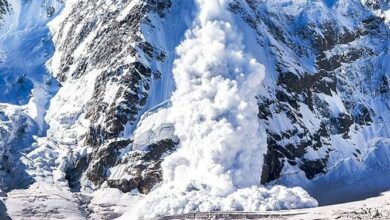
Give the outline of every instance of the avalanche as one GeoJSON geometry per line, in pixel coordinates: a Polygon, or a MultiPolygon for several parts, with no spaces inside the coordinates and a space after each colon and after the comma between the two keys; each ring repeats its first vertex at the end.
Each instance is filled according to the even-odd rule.
{"type": "Polygon", "coordinates": [[[309,207],[316,206],[317,202],[308,195],[303,189],[297,188],[290,189],[280,186],[269,188],[259,186],[262,170],[263,160],[261,155],[266,154],[265,132],[259,125],[256,95],[264,75],[264,67],[246,51],[243,42],[243,36],[230,13],[226,8],[230,1],[217,1],[197,0],[198,14],[191,29],[186,32],[186,39],[176,48],[179,58],[175,60],[173,73],[176,84],[176,90],[171,99],[172,105],[169,110],[168,118],[174,125],[176,134],[181,141],[179,149],[164,160],[162,164],[163,174],[163,183],[148,195],[139,205],[137,212],[130,211],[127,218],[135,213],[139,216],[150,218],[163,215],[202,211],[258,211],[309,207]]]}

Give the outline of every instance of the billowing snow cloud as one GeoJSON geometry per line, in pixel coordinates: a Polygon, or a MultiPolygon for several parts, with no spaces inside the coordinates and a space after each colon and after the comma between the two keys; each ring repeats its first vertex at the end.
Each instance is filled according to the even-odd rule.
{"type": "Polygon", "coordinates": [[[176,135],[181,139],[181,148],[163,162],[164,179],[169,182],[177,182],[184,185],[193,184],[198,187],[204,184],[208,186],[212,194],[219,195],[225,195],[236,190],[236,187],[244,187],[258,184],[260,180],[262,157],[266,150],[265,139],[265,133],[260,129],[257,116],[258,110],[255,94],[263,78],[265,68],[244,52],[244,48],[239,32],[232,24],[229,17],[220,13],[217,9],[223,7],[225,3],[216,1],[199,1],[201,12],[198,23],[192,30],[187,33],[187,39],[176,49],[180,58],[175,61],[174,76],[177,85],[177,89],[172,98],[171,119],[175,125],[176,135]]]}
{"type": "Polygon", "coordinates": [[[186,32],[186,38],[177,49],[178,56],[173,72],[177,88],[171,99],[172,104],[168,120],[175,124],[175,133],[181,141],[178,151],[166,158],[162,165],[164,182],[146,197],[141,203],[138,210],[138,215],[152,218],[158,215],[174,214],[198,211],[235,210],[251,211],[295,208],[313,206],[317,205],[316,201],[300,188],[288,189],[280,186],[270,189],[260,186],[263,158],[267,148],[265,131],[259,126],[256,95],[265,73],[264,67],[249,54],[245,52],[245,47],[241,33],[234,21],[233,17],[227,9],[228,0],[197,0],[199,12],[192,29],[186,32]]]}

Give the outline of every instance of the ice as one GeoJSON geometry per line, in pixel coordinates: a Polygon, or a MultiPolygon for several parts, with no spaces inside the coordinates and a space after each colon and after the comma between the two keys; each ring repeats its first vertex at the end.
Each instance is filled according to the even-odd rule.
{"type": "Polygon", "coordinates": [[[162,107],[164,108],[159,109],[155,112],[150,112],[150,111],[143,115],[143,117],[137,126],[137,128],[134,132],[134,137],[133,150],[146,150],[147,147],[154,143],[156,143],[161,140],[170,139],[175,139],[174,131],[174,127],[173,123],[168,121],[168,116],[173,113],[166,107],[162,107]]]}

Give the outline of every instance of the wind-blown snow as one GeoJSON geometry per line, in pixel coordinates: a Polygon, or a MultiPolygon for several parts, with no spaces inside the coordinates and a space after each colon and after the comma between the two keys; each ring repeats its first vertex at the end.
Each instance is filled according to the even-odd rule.
{"type": "MultiPolygon", "coordinates": [[[[218,1],[196,0],[199,12],[192,29],[186,33],[186,38],[177,48],[178,57],[173,72],[177,88],[171,99],[172,104],[168,120],[174,124],[175,134],[181,141],[179,149],[174,153],[166,158],[162,164],[164,182],[140,203],[137,214],[142,217],[151,218],[161,215],[200,211],[231,210],[241,210],[248,211],[282,209],[316,206],[316,201],[300,188],[288,189],[280,186],[270,189],[259,186],[262,171],[263,157],[267,150],[265,131],[259,126],[256,94],[264,76],[264,67],[251,54],[246,53],[242,35],[230,13],[226,8],[229,1],[218,1]]],[[[133,211],[128,215],[133,216],[133,211]]]]}

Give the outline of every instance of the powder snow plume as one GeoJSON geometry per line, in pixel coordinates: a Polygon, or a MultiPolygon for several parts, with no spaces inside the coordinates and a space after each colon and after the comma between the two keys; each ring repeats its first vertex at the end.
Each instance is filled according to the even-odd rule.
{"type": "Polygon", "coordinates": [[[262,155],[266,153],[265,134],[260,128],[257,116],[258,110],[255,95],[264,76],[264,67],[244,52],[244,46],[238,30],[233,26],[230,18],[219,9],[225,6],[225,2],[211,1],[198,1],[201,11],[198,25],[188,33],[187,39],[176,49],[180,58],[175,62],[174,77],[177,85],[177,89],[172,98],[172,120],[175,125],[176,135],[181,139],[181,147],[178,152],[167,158],[163,165],[164,177],[167,181],[179,182],[184,185],[193,184],[195,188],[205,184],[213,195],[219,195],[223,196],[236,190],[236,187],[244,187],[259,184],[262,162],[262,155]]]}
{"type": "Polygon", "coordinates": [[[175,126],[175,133],[180,139],[180,145],[178,150],[166,158],[162,165],[164,182],[142,200],[136,212],[130,211],[144,218],[153,218],[159,215],[169,215],[200,211],[231,211],[235,210],[252,211],[294,208],[316,206],[317,202],[300,188],[289,189],[279,186],[269,189],[259,185],[262,171],[263,157],[267,149],[265,132],[260,126],[258,118],[258,108],[256,95],[265,73],[264,67],[249,54],[244,51],[243,37],[238,28],[231,13],[227,10],[229,0],[197,0],[198,10],[198,15],[191,29],[187,31],[185,40],[177,47],[178,59],[174,62],[175,66],[173,72],[177,88],[171,99],[172,104],[168,120],[172,121],[175,126]]]}

